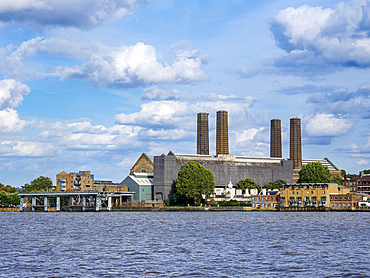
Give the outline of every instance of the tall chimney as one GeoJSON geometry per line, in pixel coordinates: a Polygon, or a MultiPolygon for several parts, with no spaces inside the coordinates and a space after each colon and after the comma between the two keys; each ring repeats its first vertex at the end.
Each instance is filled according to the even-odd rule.
{"type": "Polygon", "coordinates": [[[216,138],[216,155],[221,154],[229,154],[228,139],[228,118],[227,111],[217,111],[217,117],[216,138]]]}
{"type": "Polygon", "coordinates": [[[293,169],[301,168],[302,166],[302,161],[301,140],[301,126],[300,119],[298,118],[294,118],[290,119],[290,158],[293,162],[293,169]]]}
{"type": "Polygon", "coordinates": [[[208,117],[209,113],[198,113],[197,116],[197,154],[200,154],[209,155],[209,138],[208,117]]]}
{"type": "Polygon", "coordinates": [[[281,120],[279,119],[272,119],[271,121],[270,140],[270,157],[276,157],[281,158],[282,156],[281,136],[281,120]]]}

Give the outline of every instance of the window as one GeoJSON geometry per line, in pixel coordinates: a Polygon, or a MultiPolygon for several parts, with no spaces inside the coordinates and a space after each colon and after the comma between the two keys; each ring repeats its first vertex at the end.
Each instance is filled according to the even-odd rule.
{"type": "Polygon", "coordinates": [[[348,203],[348,207],[351,207],[351,203],[348,203]]]}
{"type": "Polygon", "coordinates": [[[307,194],[309,194],[309,191],[307,191],[307,194]]]}
{"type": "Polygon", "coordinates": [[[311,191],[311,194],[313,194],[313,191],[311,191]]]}
{"type": "Polygon", "coordinates": [[[334,197],[335,200],[337,200],[337,197],[334,197]]]}
{"type": "Polygon", "coordinates": [[[338,207],[338,204],[336,202],[335,207],[338,207]]]}
{"type": "Polygon", "coordinates": [[[294,194],[294,191],[291,193],[294,194]]]}
{"type": "Polygon", "coordinates": [[[348,197],[348,200],[351,200],[351,197],[348,197]]]}
{"type": "Polygon", "coordinates": [[[142,170],[142,173],[146,173],[146,170],[142,170]]]}
{"type": "Polygon", "coordinates": [[[343,197],[343,200],[346,200],[346,197],[343,197]]]}
{"type": "Polygon", "coordinates": [[[342,200],[342,197],[339,197],[339,200],[342,200]]]}

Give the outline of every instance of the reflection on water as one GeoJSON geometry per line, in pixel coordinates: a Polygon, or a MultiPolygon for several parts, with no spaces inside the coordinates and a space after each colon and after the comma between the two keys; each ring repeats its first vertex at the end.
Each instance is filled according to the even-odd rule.
{"type": "Polygon", "coordinates": [[[117,276],[134,277],[238,277],[255,276],[276,277],[370,277],[369,255],[370,213],[338,213],[302,212],[279,213],[273,212],[116,212],[80,213],[24,213],[0,213],[1,228],[0,269],[0,277],[113,277],[117,276]]]}

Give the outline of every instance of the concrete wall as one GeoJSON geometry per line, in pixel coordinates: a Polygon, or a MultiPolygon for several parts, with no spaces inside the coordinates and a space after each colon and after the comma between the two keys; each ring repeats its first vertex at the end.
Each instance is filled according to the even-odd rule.
{"type": "MultiPolygon", "coordinates": [[[[239,165],[232,165],[232,163],[227,163],[223,164],[221,163],[215,164],[203,163],[200,161],[196,161],[213,172],[216,186],[226,186],[229,182],[231,176],[231,180],[234,185],[242,179],[249,178],[253,179],[262,187],[266,183],[279,179],[283,179],[288,183],[292,183],[293,171],[292,161],[282,160],[280,164],[271,166],[267,164],[265,165],[261,164],[253,166],[239,165]]],[[[173,184],[183,163],[187,163],[185,161],[177,160],[175,156],[156,156],[154,159],[154,186],[153,188],[154,200],[158,200],[169,199],[173,193],[173,184]]]]}

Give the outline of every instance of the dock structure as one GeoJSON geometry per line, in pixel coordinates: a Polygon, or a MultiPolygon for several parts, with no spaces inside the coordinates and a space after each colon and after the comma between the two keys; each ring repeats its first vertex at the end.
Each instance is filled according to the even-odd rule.
{"type": "Polygon", "coordinates": [[[135,193],[133,192],[108,192],[86,191],[72,191],[68,192],[41,192],[19,193],[20,199],[20,211],[28,210],[37,211],[37,210],[50,211],[51,206],[50,201],[55,199],[55,207],[54,211],[59,211],[63,210],[72,211],[95,211],[106,210],[110,211],[114,207],[122,207],[124,203],[131,202],[135,193]],[[60,199],[65,200],[66,197],[68,201],[68,204],[62,204],[60,199]]]}

